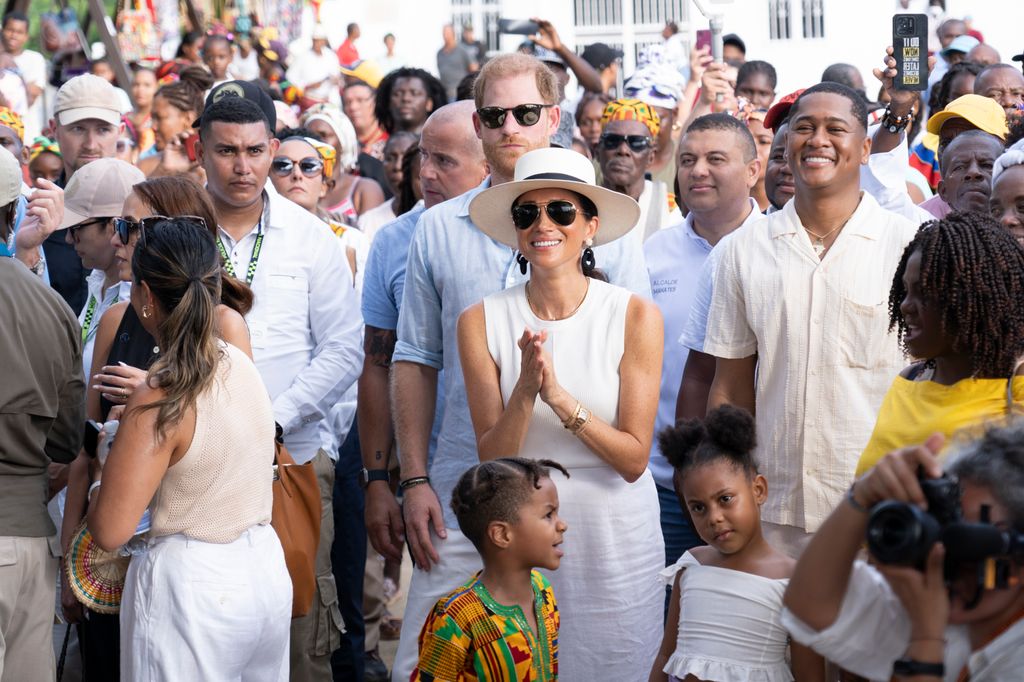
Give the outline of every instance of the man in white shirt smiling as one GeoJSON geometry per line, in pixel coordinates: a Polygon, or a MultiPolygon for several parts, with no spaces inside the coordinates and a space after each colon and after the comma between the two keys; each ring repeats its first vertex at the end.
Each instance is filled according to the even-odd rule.
{"type": "Polygon", "coordinates": [[[228,272],[248,282],[255,294],[254,307],[246,317],[251,336],[254,360],[272,399],[275,418],[284,431],[285,444],[298,464],[313,461],[320,485],[322,508],[321,536],[317,559],[317,589],[310,614],[292,621],[291,668],[293,679],[331,680],[330,653],[340,644],[340,616],[329,555],[333,536],[332,494],[335,469],[329,455],[321,449],[317,425],[358,377],[363,359],[361,340],[362,321],[351,272],[343,248],[328,226],[305,210],[280,196],[266,180],[279,142],[272,137],[276,118],[270,98],[250,82],[230,81],[211,90],[201,121],[197,155],[207,174],[207,189],[218,212],[220,246],[228,272]]]}
{"type": "Polygon", "coordinates": [[[868,194],[860,191],[860,167],[868,162],[870,149],[863,98],[849,87],[824,82],[807,90],[794,102],[789,121],[787,153],[797,190],[794,199],[761,223],[742,228],[724,242],[717,270],[704,351],[718,358],[708,408],[729,403],[755,411],[759,441],[758,458],[774,491],[761,511],[767,540],[795,557],[847,489],[888,385],[905,364],[895,335],[889,333],[888,292],[903,249],[916,232],[917,224],[885,210],[868,194]]]}
{"type": "MultiPolygon", "coordinates": [[[[685,220],[676,226],[656,232],[643,246],[654,301],[664,316],[664,351],[658,410],[655,426],[656,433],[675,424],[683,371],[691,352],[680,341],[694,298],[703,278],[708,276],[702,267],[714,247],[736,229],[763,219],[749,193],[759,176],[760,166],[752,136],[745,124],[728,114],[716,113],[696,118],[679,141],[677,184],[683,201],[690,210],[685,220]]],[[[649,465],[656,482],[661,508],[661,522],[666,552],[666,565],[672,564],[687,550],[701,542],[684,514],[674,491],[673,469],[654,442],[649,465]]],[[[702,354],[705,365],[710,364],[710,375],[714,374],[714,359],[702,354]]],[[[703,417],[706,396],[697,416],[703,417]]]]}

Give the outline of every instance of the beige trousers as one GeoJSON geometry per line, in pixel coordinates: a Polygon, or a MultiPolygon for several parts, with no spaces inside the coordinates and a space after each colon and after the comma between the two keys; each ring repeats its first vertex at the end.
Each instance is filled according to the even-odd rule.
{"type": "Polygon", "coordinates": [[[0,682],[52,682],[55,676],[55,660],[52,644],[57,562],[51,551],[48,537],[35,538],[0,536],[0,682]]]}
{"type": "Polygon", "coordinates": [[[331,653],[339,647],[344,629],[331,562],[331,548],[334,537],[333,507],[332,503],[335,472],[335,464],[322,448],[312,460],[320,489],[322,511],[320,537],[316,561],[317,585],[310,614],[292,620],[290,644],[290,682],[332,682],[331,653]]]}

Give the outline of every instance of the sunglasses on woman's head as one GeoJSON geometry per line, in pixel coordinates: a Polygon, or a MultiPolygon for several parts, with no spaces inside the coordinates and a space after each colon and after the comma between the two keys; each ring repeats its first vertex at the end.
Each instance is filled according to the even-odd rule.
{"type": "Polygon", "coordinates": [[[318,157],[314,156],[306,157],[296,162],[286,157],[280,156],[273,159],[271,169],[274,174],[280,177],[286,177],[292,173],[296,163],[302,173],[305,177],[314,177],[322,173],[323,169],[323,161],[318,157]]]}
{"type": "Polygon", "coordinates": [[[642,152],[650,148],[652,141],[650,137],[642,135],[625,135],[610,133],[602,133],[599,139],[606,150],[614,150],[624,143],[627,143],[631,151],[638,153],[642,152]]]}
{"type": "Polygon", "coordinates": [[[205,230],[209,229],[204,219],[199,216],[185,215],[175,218],[159,215],[152,215],[140,220],[122,217],[114,218],[114,224],[115,232],[123,245],[128,246],[132,232],[138,231],[140,244],[145,246],[145,234],[147,229],[160,222],[178,219],[196,222],[205,230]]]}
{"type": "Polygon", "coordinates": [[[514,118],[520,125],[529,127],[538,123],[541,117],[542,110],[554,106],[545,104],[523,104],[515,107],[507,108],[492,106],[478,109],[477,113],[482,125],[493,130],[503,126],[508,113],[511,112],[514,118]]]}
{"type": "Polygon", "coordinates": [[[515,227],[521,231],[529,228],[536,223],[540,216],[542,209],[546,212],[550,220],[561,226],[569,226],[575,221],[578,211],[577,207],[568,200],[555,200],[545,204],[527,203],[514,205],[511,210],[512,221],[515,227]]]}

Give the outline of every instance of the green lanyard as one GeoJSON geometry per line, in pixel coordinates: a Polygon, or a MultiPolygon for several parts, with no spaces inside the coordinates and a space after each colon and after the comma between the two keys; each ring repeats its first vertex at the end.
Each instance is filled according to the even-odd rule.
{"type": "MultiPolygon", "coordinates": [[[[247,268],[245,280],[246,284],[251,286],[253,281],[260,254],[264,236],[262,229],[262,218],[257,229],[259,230],[247,268]]],[[[232,277],[237,277],[233,264],[219,235],[217,241],[217,246],[223,261],[225,271],[232,277]]]]}
{"type": "MultiPolygon", "coordinates": [[[[87,306],[81,332],[81,339],[83,344],[87,343],[88,338],[93,335],[93,320],[98,301],[95,295],[90,295],[90,299],[87,306]]],[[[111,305],[118,302],[120,296],[117,293],[111,303],[111,305]]]]}

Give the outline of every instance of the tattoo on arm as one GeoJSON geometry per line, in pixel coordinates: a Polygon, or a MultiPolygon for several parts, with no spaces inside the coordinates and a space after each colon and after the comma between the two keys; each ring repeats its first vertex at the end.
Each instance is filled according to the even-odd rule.
{"type": "Polygon", "coordinates": [[[390,368],[397,339],[396,330],[383,329],[367,326],[367,336],[366,353],[373,365],[384,368],[390,368]]]}
{"type": "Polygon", "coordinates": [[[383,459],[383,455],[382,451],[377,450],[379,451],[375,451],[375,460],[379,461],[383,459]]]}

